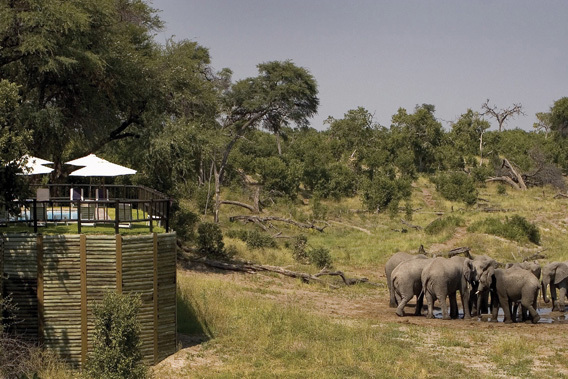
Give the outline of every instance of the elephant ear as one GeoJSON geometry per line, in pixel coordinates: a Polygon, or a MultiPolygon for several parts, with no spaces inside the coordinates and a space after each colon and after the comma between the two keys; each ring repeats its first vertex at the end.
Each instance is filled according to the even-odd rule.
{"type": "Polygon", "coordinates": [[[471,282],[475,277],[475,270],[472,259],[466,258],[464,261],[463,266],[463,270],[464,276],[467,282],[471,282]]]}
{"type": "Polygon", "coordinates": [[[556,269],[554,284],[556,285],[558,284],[567,278],[568,278],[568,265],[565,263],[559,263],[556,269]]]}

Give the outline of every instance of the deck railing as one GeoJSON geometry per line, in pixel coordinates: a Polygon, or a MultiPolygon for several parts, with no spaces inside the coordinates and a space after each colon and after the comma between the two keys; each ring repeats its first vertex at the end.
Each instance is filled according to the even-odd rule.
{"type": "Polygon", "coordinates": [[[107,185],[103,186],[62,184],[51,184],[36,188],[37,198],[20,200],[20,215],[5,215],[2,221],[7,224],[27,224],[34,227],[34,233],[38,233],[38,227],[49,224],[66,223],[77,223],[79,234],[82,226],[113,225],[117,235],[121,227],[128,227],[137,222],[146,222],[152,232],[155,223],[165,227],[169,233],[170,223],[170,215],[172,199],[157,191],[143,186],[121,185],[107,185]]]}

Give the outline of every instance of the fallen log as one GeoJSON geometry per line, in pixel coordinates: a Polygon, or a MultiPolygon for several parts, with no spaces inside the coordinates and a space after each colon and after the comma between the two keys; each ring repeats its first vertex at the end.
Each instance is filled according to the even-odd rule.
{"type": "Polygon", "coordinates": [[[229,200],[223,200],[222,199],[221,204],[226,205],[233,205],[242,207],[247,209],[254,213],[258,213],[259,211],[259,209],[249,204],[248,204],[241,202],[229,200]]]}
{"type": "Polygon", "coordinates": [[[303,228],[316,230],[320,232],[324,231],[325,227],[319,227],[313,224],[302,223],[294,220],[275,216],[270,216],[262,217],[256,216],[238,215],[236,216],[232,216],[228,219],[232,222],[239,220],[247,222],[263,223],[273,221],[283,222],[297,226],[303,228]]]}
{"type": "Polygon", "coordinates": [[[186,256],[185,259],[193,263],[202,264],[210,267],[229,271],[246,272],[244,273],[254,274],[258,272],[270,272],[294,278],[300,278],[304,283],[317,282],[326,285],[333,289],[337,289],[340,287],[338,286],[324,281],[319,277],[325,275],[336,276],[340,276],[345,284],[346,285],[352,285],[361,283],[365,283],[376,286],[382,286],[381,284],[369,282],[367,278],[347,278],[343,272],[339,271],[332,272],[324,269],[319,273],[313,275],[308,273],[293,271],[278,266],[251,264],[253,263],[228,262],[218,261],[204,258],[194,259],[186,256]]]}

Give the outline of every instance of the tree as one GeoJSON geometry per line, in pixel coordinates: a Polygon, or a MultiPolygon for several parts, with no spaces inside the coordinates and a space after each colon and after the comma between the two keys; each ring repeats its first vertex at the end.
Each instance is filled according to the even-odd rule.
{"type": "Polygon", "coordinates": [[[560,136],[565,137],[568,135],[568,97],[564,97],[554,102],[551,108],[550,113],[550,119],[551,129],[559,134],[560,136]]]}
{"type": "Polygon", "coordinates": [[[463,155],[468,155],[472,156],[478,154],[483,158],[483,134],[489,129],[490,125],[488,121],[482,119],[478,113],[468,109],[465,113],[461,115],[458,121],[452,124],[449,136],[453,144],[453,149],[463,155]]]}
{"type": "Polygon", "coordinates": [[[537,131],[544,131],[545,135],[545,139],[546,137],[547,139],[549,134],[552,129],[551,120],[551,113],[543,112],[538,112],[537,114],[536,112],[537,122],[533,124],[533,128],[537,131]]]}
{"type": "Polygon", "coordinates": [[[416,169],[420,172],[426,172],[435,169],[436,161],[436,149],[441,145],[443,133],[442,126],[434,117],[434,105],[423,104],[422,106],[417,106],[413,114],[408,114],[406,110],[402,108],[399,109],[397,114],[393,115],[392,120],[391,132],[396,141],[397,148],[406,148],[414,152],[414,161],[416,169]]]}
{"type": "Polygon", "coordinates": [[[13,202],[17,198],[26,198],[27,181],[17,174],[23,172],[17,161],[27,152],[27,147],[31,136],[21,123],[19,115],[21,111],[21,98],[18,93],[18,86],[3,79],[0,82],[0,205],[5,209],[15,213],[19,211],[19,206],[13,202]]]}
{"type": "Polygon", "coordinates": [[[510,107],[501,109],[499,109],[494,105],[489,105],[489,98],[487,101],[481,105],[483,111],[482,115],[488,115],[493,118],[495,118],[499,125],[498,129],[500,133],[502,131],[507,120],[513,118],[517,115],[526,115],[523,111],[521,103],[514,104],[510,107]]]}
{"type": "Polygon", "coordinates": [[[162,26],[154,10],[141,0],[71,0],[63,2],[56,0],[2,0],[0,4],[0,75],[18,85],[25,109],[20,114],[22,124],[34,133],[33,138],[43,143],[35,144],[32,152],[55,161],[55,176],[60,175],[63,157],[97,150],[110,142],[138,136],[140,129],[152,122],[149,114],[162,109],[155,102],[160,100],[157,89],[155,59],[158,52],[151,33],[162,26]]]}
{"type": "Polygon", "coordinates": [[[241,80],[235,83],[223,96],[223,103],[222,132],[230,134],[230,139],[223,150],[219,163],[214,164],[215,184],[215,220],[218,221],[219,210],[221,203],[220,192],[230,154],[237,141],[253,128],[260,127],[276,133],[283,127],[293,123],[301,127],[308,125],[308,119],[316,113],[319,102],[317,95],[317,83],[311,74],[304,68],[299,67],[290,61],[273,61],[258,65],[259,75],[255,77],[241,80]]]}

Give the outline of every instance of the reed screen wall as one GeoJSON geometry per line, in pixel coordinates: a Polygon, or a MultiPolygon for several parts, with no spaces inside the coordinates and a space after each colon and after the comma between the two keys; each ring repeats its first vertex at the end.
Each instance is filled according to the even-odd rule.
{"type": "Polygon", "coordinates": [[[13,303],[18,307],[16,318],[20,321],[13,326],[14,332],[41,343],[74,365],[80,365],[84,363],[91,348],[94,323],[92,312],[93,304],[101,300],[106,291],[116,291],[127,294],[135,293],[140,295],[142,303],[138,316],[141,326],[142,353],[147,364],[155,364],[176,351],[176,233],[155,234],[126,236],[83,235],[41,235],[23,234],[1,235],[0,269],[3,274],[0,280],[0,290],[4,297],[11,296],[13,303]]]}

